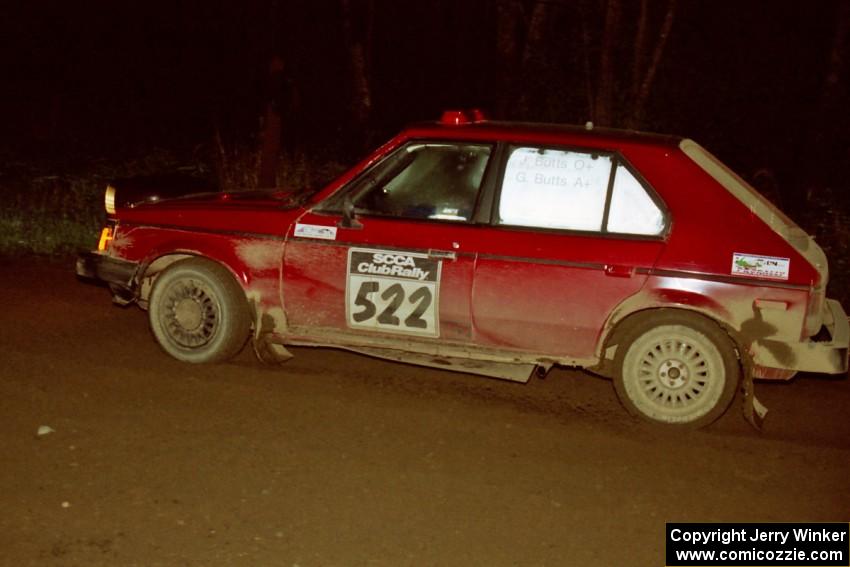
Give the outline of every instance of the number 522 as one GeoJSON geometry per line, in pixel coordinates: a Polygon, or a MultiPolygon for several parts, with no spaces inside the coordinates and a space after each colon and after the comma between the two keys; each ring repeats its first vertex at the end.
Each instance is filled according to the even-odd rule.
{"type": "Polygon", "coordinates": [[[352,303],[350,310],[350,324],[357,327],[385,328],[389,330],[417,332],[435,332],[436,314],[433,302],[433,285],[417,285],[413,283],[381,280],[367,280],[360,282],[356,295],[350,299],[352,303]]]}

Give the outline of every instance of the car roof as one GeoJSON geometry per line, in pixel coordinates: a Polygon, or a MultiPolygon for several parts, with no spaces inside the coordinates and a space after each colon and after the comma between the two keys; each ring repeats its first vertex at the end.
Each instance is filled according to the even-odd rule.
{"type": "Polygon", "coordinates": [[[422,122],[409,125],[403,132],[410,137],[437,137],[442,136],[454,138],[489,139],[504,141],[550,142],[557,138],[563,138],[573,142],[581,140],[593,145],[616,145],[624,142],[669,147],[678,147],[683,138],[678,136],[604,127],[596,127],[589,123],[585,126],[562,124],[484,120],[462,124],[448,124],[441,122],[422,122]]]}

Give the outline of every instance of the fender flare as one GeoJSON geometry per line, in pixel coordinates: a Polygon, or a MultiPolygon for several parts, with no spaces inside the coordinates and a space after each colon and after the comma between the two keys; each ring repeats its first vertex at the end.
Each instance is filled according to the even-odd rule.
{"type": "Polygon", "coordinates": [[[730,315],[727,309],[710,297],[690,291],[665,288],[659,289],[643,290],[625,300],[612,311],[604,325],[597,342],[596,354],[600,363],[592,371],[611,377],[613,370],[613,362],[618,344],[618,338],[628,326],[643,323],[645,319],[662,310],[679,310],[694,313],[712,321],[722,328],[729,336],[737,351],[740,360],[743,355],[741,336],[729,323],[730,315]]]}

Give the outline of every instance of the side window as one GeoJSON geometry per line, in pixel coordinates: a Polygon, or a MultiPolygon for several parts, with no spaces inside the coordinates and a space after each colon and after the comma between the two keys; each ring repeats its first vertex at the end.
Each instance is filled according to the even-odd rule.
{"type": "Polygon", "coordinates": [[[418,219],[432,219],[456,221],[468,221],[472,216],[481,182],[491,153],[491,147],[487,145],[448,143],[425,143],[417,142],[406,145],[391,156],[365,179],[360,180],[351,193],[356,212],[363,214],[418,219]]]}
{"type": "Polygon", "coordinates": [[[644,235],[657,235],[663,232],[665,221],[663,213],[646,191],[644,187],[621,162],[617,165],[612,194],[607,228],[608,232],[644,235]]]}
{"type": "Polygon", "coordinates": [[[520,147],[511,152],[506,166],[499,205],[499,219],[501,224],[546,228],[591,231],[601,231],[612,162],[611,156],[569,151],[520,147]]]}
{"type": "Polygon", "coordinates": [[[511,150],[504,173],[498,210],[499,223],[505,225],[636,235],[661,235],[665,227],[665,214],[635,175],[614,155],[588,152],[527,147],[516,147],[511,150]]]}

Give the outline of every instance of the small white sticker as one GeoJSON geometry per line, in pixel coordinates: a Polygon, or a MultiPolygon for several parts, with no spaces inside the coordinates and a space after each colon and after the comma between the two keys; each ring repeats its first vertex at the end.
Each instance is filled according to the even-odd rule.
{"type": "Polygon", "coordinates": [[[306,224],[296,223],[294,234],[295,237],[312,238],[330,240],[335,240],[337,233],[337,227],[333,226],[329,226],[306,224]]]}
{"type": "Polygon", "coordinates": [[[790,259],[741,253],[734,253],[731,272],[734,275],[738,275],[748,277],[787,280],[789,276],[790,266],[790,259]]]}

